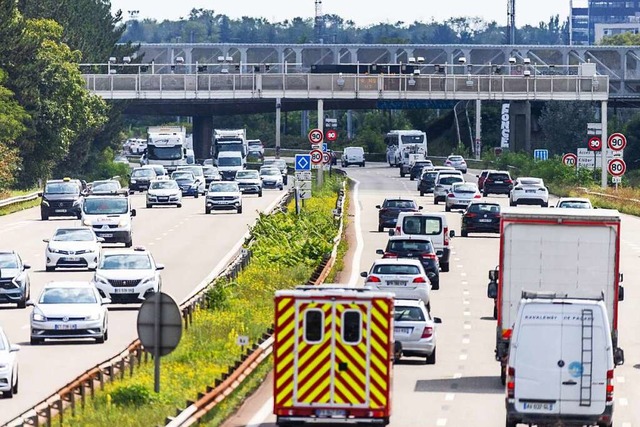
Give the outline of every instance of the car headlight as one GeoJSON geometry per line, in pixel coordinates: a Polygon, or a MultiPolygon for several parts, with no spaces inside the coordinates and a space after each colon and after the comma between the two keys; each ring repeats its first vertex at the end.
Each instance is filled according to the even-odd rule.
{"type": "Polygon", "coordinates": [[[93,313],[86,317],[85,320],[99,320],[101,316],[100,317],[100,313],[93,313]]]}
{"type": "Polygon", "coordinates": [[[43,199],[42,202],[43,205],[48,206],[49,206],[49,202],[47,200],[43,199]]]}
{"type": "Polygon", "coordinates": [[[43,322],[47,320],[45,316],[42,313],[34,311],[33,316],[32,314],[32,319],[35,321],[43,322]]]}
{"type": "Polygon", "coordinates": [[[137,180],[136,179],[132,179],[131,178],[130,183],[133,184],[137,183],[137,180]]]}
{"type": "Polygon", "coordinates": [[[118,224],[118,227],[127,227],[130,223],[130,221],[128,217],[125,217],[121,219],[118,224]]]}
{"type": "Polygon", "coordinates": [[[82,225],[85,226],[90,226],[92,225],[92,221],[90,219],[86,218],[84,220],[83,218],[82,225]]]}
{"type": "Polygon", "coordinates": [[[79,206],[81,205],[81,201],[80,199],[76,199],[75,201],[74,199],[73,206],[79,206]]]}
{"type": "Polygon", "coordinates": [[[60,250],[55,248],[47,247],[47,250],[52,253],[64,253],[64,251],[60,250]]]}
{"type": "Polygon", "coordinates": [[[146,285],[150,283],[155,281],[155,274],[154,276],[150,276],[140,281],[140,285],[146,285]]]}
{"type": "Polygon", "coordinates": [[[109,284],[109,281],[104,277],[97,274],[95,274],[93,280],[94,282],[98,282],[104,284],[109,284]]]}

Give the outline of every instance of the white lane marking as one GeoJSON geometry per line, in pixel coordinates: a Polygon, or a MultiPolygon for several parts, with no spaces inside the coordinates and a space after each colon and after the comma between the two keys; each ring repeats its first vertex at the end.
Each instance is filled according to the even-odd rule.
{"type": "Polygon", "coordinates": [[[462,314],[464,314],[464,316],[470,316],[471,314],[472,313],[466,311],[462,314]]]}
{"type": "Polygon", "coordinates": [[[453,375],[453,379],[458,379],[462,378],[462,374],[460,373],[456,373],[453,375]]]}
{"type": "Polygon", "coordinates": [[[626,398],[619,398],[619,405],[622,406],[628,406],[628,399],[626,398]]]}
{"type": "Polygon", "coordinates": [[[467,273],[463,272],[462,272],[459,274],[463,277],[466,277],[467,275],[467,273]]]}
{"type": "Polygon", "coordinates": [[[154,245],[154,242],[150,242],[149,244],[148,242],[148,246],[150,246],[154,245]]]}
{"type": "Polygon", "coordinates": [[[468,344],[470,343],[470,339],[468,338],[463,338],[462,341],[463,344],[468,344]]]}
{"type": "Polygon", "coordinates": [[[441,418],[439,419],[438,419],[436,424],[438,427],[442,427],[446,426],[447,422],[447,419],[445,418],[441,418]]]}
{"type": "Polygon", "coordinates": [[[632,427],[632,424],[628,422],[624,422],[623,424],[622,422],[622,427],[632,427]]]}
{"type": "Polygon", "coordinates": [[[464,301],[463,299],[463,305],[469,305],[470,303],[470,301],[465,299],[464,301]]]}
{"type": "Polygon", "coordinates": [[[463,295],[467,296],[468,295],[470,294],[469,290],[465,290],[467,289],[463,290],[463,295]]]}
{"type": "Polygon", "coordinates": [[[625,377],[623,376],[618,376],[616,379],[617,382],[620,383],[625,383],[625,377]]]}
{"type": "Polygon", "coordinates": [[[356,248],[354,252],[351,269],[351,276],[348,283],[349,287],[355,287],[359,277],[359,269],[361,261],[363,249],[363,241],[361,221],[360,222],[361,214],[361,209],[359,199],[359,189],[360,181],[352,177],[350,177],[355,183],[353,191],[353,196],[355,211],[354,220],[356,240],[356,248]]]}
{"type": "Polygon", "coordinates": [[[466,324],[463,326],[465,330],[469,330],[471,329],[471,325],[470,324],[466,324]]]}
{"type": "Polygon", "coordinates": [[[162,237],[156,237],[155,240],[158,241],[162,239],[162,237]]]}
{"type": "Polygon", "coordinates": [[[468,356],[469,355],[464,354],[460,354],[462,355],[459,355],[459,360],[467,360],[468,356]]]}
{"type": "Polygon", "coordinates": [[[459,262],[461,259],[457,257],[456,257],[453,259],[457,262],[459,262]]]}
{"type": "Polygon", "coordinates": [[[468,282],[466,281],[461,281],[461,284],[464,286],[468,284],[468,282]]]}
{"type": "Polygon", "coordinates": [[[270,397],[265,403],[258,411],[249,421],[246,427],[257,427],[261,425],[267,418],[272,412],[273,406],[273,397],[270,397]]]}
{"type": "Polygon", "coordinates": [[[22,327],[20,328],[24,330],[29,328],[31,326],[28,324],[26,324],[22,326],[22,327]]]}
{"type": "Polygon", "coordinates": [[[455,394],[453,393],[447,393],[445,397],[445,401],[453,401],[455,397],[455,394]]]}

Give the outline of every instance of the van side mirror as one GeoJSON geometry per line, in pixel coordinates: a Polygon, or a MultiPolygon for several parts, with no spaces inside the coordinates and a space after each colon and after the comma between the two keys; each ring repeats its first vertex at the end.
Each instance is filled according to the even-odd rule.
{"type": "Polygon", "coordinates": [[[418,206],[418,209],[421,210],[423,209],[423,206],[418,206]]]}
{"type": "Polygon", "coordinates": [[[380,255],[384,255],[384,250],[380,249],[377,249],[376,252],[376,254],[380,255]]]}
{"type": "Polygon", "coordinates": [[[131,216],[134,217],[136,216],[136,209],[131,209],[131,216]]]}
{"type": "Polygon", "coordinates": [[[450,239],[451,238],[455,237],[455,232],[454,230],[450,230],[449,235],[450,239]]]}
{"type": "Polygon", "coordinates": [[[497,298],[498,290],[497,282],[496,281],[492,281],[488,283],[487,292],[487,297],[491,299],[495,299],[497,298]]]}
{"type": "Polygon", "coordinates": [[[43,196],[43,192],[39,192],[37,193],[39,197],[42,197],[43,196]]]}
{"type": "Polygon", "coordinates": [[[433,319],[435,324],[440,324],[442,323],[442,319],[438,317],[434,317],[433,319]]]}
{"type": "Polygon", "coordinates": [[[618,291],[618,301],[624,301],[624,294],[625,296],[624,288],[623,286],[619,286],[618,291]]]}
{"type": "Polygon", "coordinates": [[[390,236],[394,236],[395,235],[395,231],[394,229],[390,229],[388,232],[389,237],[390,236]]]}
{"type": "Polygon", "coordinates": [[[490,281],[497,281],[498,279],[498,271],[496,270],[490,270],[488,276],[490,281]]]}
{"type": "Polygon", "coordinates": [[[614,363],[617,367],[623,365],[625,360],[624,355],[624,351],[620,348],[615,348],[614,351],[614,363]]]}

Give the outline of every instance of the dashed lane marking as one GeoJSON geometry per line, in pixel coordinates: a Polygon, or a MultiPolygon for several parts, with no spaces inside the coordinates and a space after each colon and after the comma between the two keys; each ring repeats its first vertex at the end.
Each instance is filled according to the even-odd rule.
{"type": "Polygon", "coordinates": [[[460,373],[456,373],[453,375],[453,379],[458,379],[462,378],[462,374],[460,373]]]}
{"type": "Polygon", "coordinates": [[[445,401],[453,401],[455,397],[455,394],[453,393],[447,393],[445,397],[445,401]]]}
{"type": "Polygon", "coordinates": [[[470,339],[468,338],[463,338],[462,341],[463,344],[468,344],[470,343],[470,339]]]}
{"type": "Polygon", "coordinates": [[[628,399],[626,398],[619,398],[619,405],[622,406],[628,406],[628,399]]]}
{"type": "Polygon", "coordinates": [[[436,425],[440,427],[442,427],[446,426],[447,422],[447,419],[445,418],[440,418],[439,420],[438,418],[436,425]]]}
{"type": "Polygon", "coordinates": [[[459,356],[459,360],[466,360],[468,359],[468,355],[466,354],[462,354],[460,355],[459,356]]]}

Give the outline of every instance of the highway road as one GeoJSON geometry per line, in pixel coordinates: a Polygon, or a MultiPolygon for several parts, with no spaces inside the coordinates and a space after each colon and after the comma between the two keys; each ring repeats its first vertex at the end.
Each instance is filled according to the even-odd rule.
{"type": "MultiPolygon", "coordinates": [[[[450,273],[440,273],[440,290],[433,292],[431,299],[433,314],[443,320],[437,331],[437,365],[425,365],[423,359],[405,358],[394,366],[391,427],[414,427],[418,425],[430,427],[452,426],[497,427],[505,423],[504,389],[499,380],[499,364],[494,360],[495,322],[491,317],[493,304],[486,296],[487,274],[498,262],[498,235],[474,234],[467,238],[455,237],[452,242],[453,249],[450,273]]],[[[621,347],[625,350],[626,364],[616,369],[614,425],[618,427],[640,427],[640,412],[637,407],[640,397],[640,335],[634,329],[640,325],[640,289],[634,284],[640,275],[640,243],[635,239],[640,233],[640,218],[623,215],[622,230],[621,269],[625,276],[626,300],[621,303],[619,331],[621,347]]],[[[347,168],[349,176],[358,181],[356,211],[353,219],[360,246],[349,248],[356,251],[350,273],[351,281],[361,286],[363,279],[356,274],[368,270],[376,256],[375,249],[385,247],[388,235],[377,231],[377,206],[385,197],[412,196],[428,211],[444,211],[444,204],[434,205],[432,195],[420,197],[416,189],[416,182],[400,178],[397,169],[381,164],[367,163],[367,168],[347,168]],[[361,248],[361,257],[355,248],[361,248]]],[[[252,426],[273,427],[276,419],[271,413],[272,383],[270,377],[237,414],[225,423],[224,427],[252,426]]],[[[460,211],[454,211],[447,214],[449,226],[460,236],[460,211]]],[[[506,196],[489,196],[489,200],[500,202],[504,207],[509,204],[506,196]]],[[[475,182],[475,176],[467,174],[466,179],[475,182]]]]}
{"type": "MultiPolygon", "coordinates": [[[[142,245],[149,249],[158,263],[164,264],[166,268],[162,271],[163,289],[179,303],[193,291],[212,271],[221,269],[230,257],[238,250],[250,224],[256,220],[259,211],[265,211],[284,193],[277,190],[265,190],[262,199],[250,194],[243,198],[244,212],[239,215],[232,211],[222,211],[204,215],[204,198],[184,197],[182,209],[170,207],[145,208],[144,195],[137,193],[131,198],[138,214],[133,220],[134,246],[142,245]]],[[[91,341],[55,341],[36,346],[29,345],[29,318],[32,308],[16,309],[14,305],[0,304],[0,323],[12,342],[22,345],[19,355],[19,393],[11,399],[0,398],[0,426],[48,396],[86,370],[120,352],[137,337],[135,323],[139,305],[121,306],[109,310],[109,340],[103,344],[95,344],[91,341]]],[[[54,280],[90,280],[93,274],[86,271],[59,270],[49,273],[45,272],[45,244],[42,239],[52,237],[55,228],[80,225],[78,220],[58,218],[47,221],[40,221],[39,207],[0,217],[0,246],[4,249],[15,249],[32,268],[30,272],[32,298],[37,298],[44,284],[54,280]]],[[[104,244],[105,250],[115,245],[104,244]]]]}

